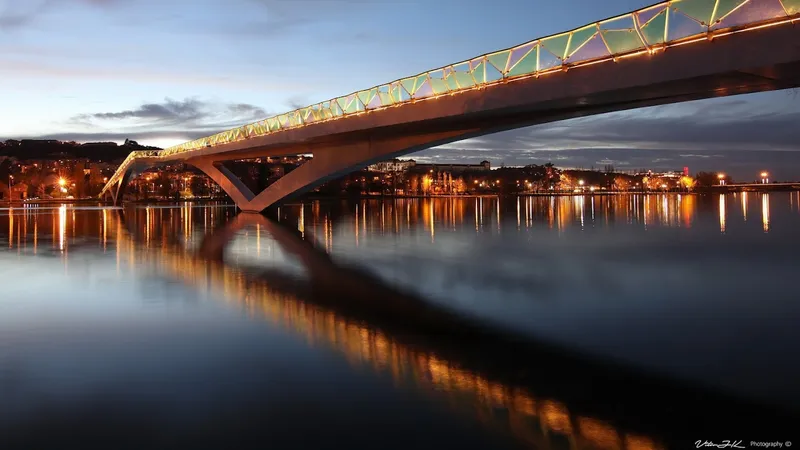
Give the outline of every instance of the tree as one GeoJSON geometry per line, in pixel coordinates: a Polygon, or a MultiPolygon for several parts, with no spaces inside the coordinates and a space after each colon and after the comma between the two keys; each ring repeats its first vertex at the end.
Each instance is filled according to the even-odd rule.
{"type": "MultiPolygon", "coordinates": [[[[695,175],[696,185],[698,186],[709,187],[715,185],[719,185],[720,181],[719,174],[710,172],[699,172],[695,175]]],[[[732,178],[726,175],[722,178],[729,184],[733,182],[732,178]]]]}
{"type": "Polygon", "coordinates": [[[680,186],[684,188],[688,191],[690,191],[694,188],[697,183],[697,182],[694,178],[687,176],[682,176],[680,179],[680,186]]]}
{"type": "Polygon", "coordinates": [[[197,197],[206,197],[210,195],[210,191],[208,187],[208,181],[207,177],[203,176],[192,176],[190,183],[190,189],[193,195],[197,197]]]}
{"type": "Polygon", "coordinates": [[[620,175],[614,176],[613,185],[614,190],[619,191],[627,191],[632,185],[632,181],[628,177],[620,175]]]}

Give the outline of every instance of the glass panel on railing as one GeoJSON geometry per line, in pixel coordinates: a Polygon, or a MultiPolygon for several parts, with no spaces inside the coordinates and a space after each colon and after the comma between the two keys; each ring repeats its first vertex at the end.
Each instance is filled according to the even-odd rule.
{"type": "Polygon", "coordinates": [[[469,62],[472,69],[472,75],[477,84],[481,84],[485,83],[486,79],[485,72],[485,63],[484,65],[485,58],[477,58],[469,62]]]}
{"type": "MultiPolygon", "coordinates": [[[[516,66],[521,60],[525,58],[533,51],[535,56],[536,56],[535,52],[536,44],[535,42],[531,42],[524,45],[517,47],[512,50],[507,62],[507,65],[500,67],[495,66],[503,72],[506,73],[516,66]]],[[[534,61],[534,71],[535,69],[535,59],[534,61]]],[[[515,73],[519,75],[519,72],[515,73]]],[[[491,63],[491,57],[490,60],[491,63]]]]}
{"type": "Polygon", "coordinates": [[[679,11],[703,25],[709,25],[716,1],[717,0],[673,0],[671,4],[674,10],[679,11]]]}
{"type": "Polygon", "coordinates": [[[541,40],[541,45],[548,51],[562,60],[565,59],[566,52],[569,39],[569,33],[559,35],[550,37],[541,40]]]}
{"type": "Polygon", "coordinates": [[[451,71],[446,78],[445,82],[446,82],[448,88],[451,92],[460,90],[461,88],[458,84],[456,77],[456,73],[451,71]]]}
{"type": "Polygon", "coordinates": [[[367,105],[371,104],[373,100],[377,93],[377,89],[374,88],[362,91],[357,94],[360,101],[363,105],[367,105]]]}
{"type": "Polygon", "coordinates": [[[602,36],[612,54],[623,54],[635,50],[644,48],[644,45],[639,36],[633,29],[628,30],[601,30],[602,36]]]}
{"type": "Polygon", "coordinates": [[[697,35],[707,33],[707,28],[694,19],[693,19],[676,9],[670,9],[668,20],[668,41],[670,42],[697,35]]]}
{"type": "Polygon", "coordinates": [[[667,6],[665,2],[636,12],[635,15],[637,16],[639,25],[642,26],[648,22],[658,14],[665,10],[667,6]]]}
{"type": "Polygon", "coordinates": [[[780,0],[751,0],[733,11],[712,27],[712,30],[716,29],[740,26],[745,24],[754,23],[777,18],[786,17],[786,13],[780,0]]]}
{"type": "Polygon", "coordinates": [[[431,71],[429,74],[430,84],[431,82],[431,87],[436,95],[443,94],[449,92],[448,86],[444,78],[445,74],[445,70],[441,69],[439,70],[431,71]]]}
{"type": "Polygon", "coordinates": [[[415,91],[417,78],[415,77],[408,77],[410,78],[403,79],[401,82],[402,87],[406,90],[407,93],[411,94],[415,91]]]}
{"type": "Polygon", "coordinates": [[[566,62],[569,63],[574,63],[595,60],[601,58],[610,56],[609,51],[599,33],[597,33],[587,41],[570,56],[566,62]]]}
{"type": "Polygon", "coordinates": [[[786,11],[789,15],[800,14],[800,0],[782,0],[782,3],[786,11]]]}
{"type": "Polygon", "coordinates": [[[597,34],[598,29],[597,25],[593,24],[573,31],[569,40],[569,43],[566,55],[568,57],[572,55],[586,44],[591,39],[597,34]]]}
{"type": "MultiPolygon", "coordinates": [[[[507,70],[509,57],[513,52],[513,49],[487,55],[487,58],[490,64],[491,64],[500,71],[504,73],[507,70]]],[[[526,44],[527,46],[524,50],[520,52],[525,53],[530,49],[532,44],[526,44]]]]}
{"type": "Polygon", "coordinates": [[[534,73],[537,69],[538,59],[538,45],[529,48],[527,53],[515,62],[513,66],[510,66],[510,69],[507,74],[508,77],[512,77],[534,73]]]}
{"type": "Polygon", "coordinates": [[[642,25],[641,30],[642,35],[649,45],[661,44],[665,42],[666,32],[665,34],[666,18],[668,13],[667,9],[663,9],[642,25]]]}
{"type": "Polygon", "coordinates": [[[434,95],[434,92],[428,80],[421,83],[415,92],[413,98],[417,99],[424,98],[434,95]]]}
{"type": "Polygon", "coordinates": [[[719,0],[716,6],[712,17],[710,21],[711,25],[719,22],[733,11],[742,5],[748,0],[719,0]]]}
{"type": "Polygon", "coordinates": [[[562,65],[562,60],[542,46],[539,46],[539,52],[538,71],[543,71],[558,67],[562,65]]]}

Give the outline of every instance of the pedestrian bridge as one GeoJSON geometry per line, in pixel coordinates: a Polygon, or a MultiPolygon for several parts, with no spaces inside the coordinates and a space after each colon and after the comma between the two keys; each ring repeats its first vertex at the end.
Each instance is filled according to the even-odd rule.
{"type": "Polygon", "coordinates": [[[369,164],[451,142],[510,129],[595,114],[699,99],[797,87],[800,81],[800,0],[672,0],[533,41],[329,100],[166,149],[130,153],[99,195],[120,204],[130,177],[151,166],[167,162],[183,162],[195,166],[216,181],[243,211],[260,211],[290,195],[300,193],[369,164]],[[228,160],[296,155],[311,154],[313,158],[256,195],[221,163],[228,160]]]}

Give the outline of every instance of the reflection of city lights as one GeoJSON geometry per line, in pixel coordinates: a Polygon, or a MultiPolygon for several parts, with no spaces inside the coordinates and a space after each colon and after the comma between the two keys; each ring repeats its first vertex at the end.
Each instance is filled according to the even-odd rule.
{"type": "Polygon", "coordinates": [[[747,219],[747,192],[742,192],[741,202],[742,204],[743,219],[746,223],[747,219]]]}
{"type": "Polygon", "coordinates": [[[719,213],[720,233],[724,233],[726,229],[726,212],[725,195],[723,194],[719,196],[719,213]]]}
{"type": "Polygon", "coordinates": [[[59,209],[59,249],[64,252],[65,246],[66,224],[66,205],[62,205],[59,209]]]}
{"type": "Polygon", "coordinates": [[[764,233],[769,231],[770,219],[769,215],[770,213],[769,198],[769,194],[764,193],[762,197],[762,221],[764,233]]]}

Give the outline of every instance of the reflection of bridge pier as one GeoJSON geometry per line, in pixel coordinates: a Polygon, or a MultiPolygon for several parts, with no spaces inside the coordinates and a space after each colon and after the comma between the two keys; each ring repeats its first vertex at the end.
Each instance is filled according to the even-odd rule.
{"type": "MultiPolygon", "coordinates": [[[[416,297],[397,291],[359,269],[341,266],[295,233],[259,215],[240,215],[207,238],[200,248],[217,262],[165,247],[143,248],[132,241],[123,230],[117,235],[119,251],[136,261],[144,261],[198,289],[213,291],[255,315],[304,335],[310,343],[327,345],[341,351],[349,361],[389,374],[401,386],[413,385],[451,404],[456,412],[470,411],[489,427],[513,434],[517,439],[537,448],[659,448],[661,436],[684,448],[683,433],[710,433],[752,429],[752,418],[757,416],[762,428],[786,429],[784,415],[737,400],[664,380],[652,375],[609,366],[541,344],[527,342],[431,306],[416,297]],[[308,271],[309,281],[295,280],[278,271],[264,270],[255,276],[220,263],[226,245],[242,230],[254,225],[269,233],[286,252],[298,258],[308,271]]],[[[161,230],[165,238],[175,236],[166,229],[161,230]]]]}

